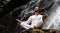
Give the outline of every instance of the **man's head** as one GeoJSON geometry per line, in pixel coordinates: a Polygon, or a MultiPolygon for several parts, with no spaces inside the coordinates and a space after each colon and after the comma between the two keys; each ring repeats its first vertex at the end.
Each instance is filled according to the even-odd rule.
{"type": "Polygon", "coordinates": [[[35,11],[39,11],[39,7],[35,7],[34,11],[35,9],[35,11]]]}
{"type": "Polygon", "coordinates": [[[39,12],[39,6],[35,6],[34,12],[39,12]]]}

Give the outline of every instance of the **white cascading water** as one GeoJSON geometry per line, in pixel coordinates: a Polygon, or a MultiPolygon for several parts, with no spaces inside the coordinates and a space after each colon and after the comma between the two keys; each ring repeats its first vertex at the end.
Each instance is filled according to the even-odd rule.
{"type": "MultiPolygon", "coordinates": [[[[55,5],[53,5],[52,11],[48,17],[46,18],[45,23],[42,28],[43,29],[57,29],[59,32],[60,28],[60,5],[56,3],[58,3],[58,1],[57,0],[56,1],[55,5]]],[[[51,10],[50,9],[50,11],[51,11],[51,10]]]]}
{"type": "MultiPolygon", "coordinates": [[[[50,29],[48,28],[53,24],[54,24],[54,28],[57,28],[55,27],[59,26],[60,20],[60,6],[59,6],[56,11],[52,12],[47,21],[46,22],[48,23],[48,27],[47,25],[46,29],[50,29]]],[[[44,26],[43,28],[45,28],[44,26]]]]}

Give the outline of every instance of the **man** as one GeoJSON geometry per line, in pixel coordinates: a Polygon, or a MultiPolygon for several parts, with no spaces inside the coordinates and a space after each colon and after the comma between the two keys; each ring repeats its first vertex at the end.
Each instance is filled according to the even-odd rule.
{"type": "Polygon", "coordinates": [[[19,23],[20,21],[20,25],[24,28],[27,29],[40,27],[43,22],[43,18],[44,20],[43,15],[40,15],[39,10],[39,6],[36,6],[34,10],[34,15],[30,16],[28,20],[26,21],[22,21],[18,19],[16,19],[19,23]],[[31,23],[31,25],[28,24],[31,23]]]}

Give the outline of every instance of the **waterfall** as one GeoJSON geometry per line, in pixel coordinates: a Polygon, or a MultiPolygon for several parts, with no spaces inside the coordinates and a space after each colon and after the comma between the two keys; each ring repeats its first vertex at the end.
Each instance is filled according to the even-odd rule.
{"type": "Polygon", "coordinates": [[[49,16],[46,18],[45,23],[42,28],[43,29],[57,29],[59,32],[60,28],[60,4],[58,4],[60,1],[58,0],[56,0],[54,5],[53,6],[50,11],[51,11],[49,16]],[[58,1],[59,1],[59,2],[58,3],[58,1]]]}

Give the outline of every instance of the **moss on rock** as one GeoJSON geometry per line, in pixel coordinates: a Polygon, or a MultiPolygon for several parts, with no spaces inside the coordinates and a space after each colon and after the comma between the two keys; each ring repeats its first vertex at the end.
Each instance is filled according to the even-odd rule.
{"type": "Polygon", "coordinates": [[[58,33],[57,30],[51,29],[27,29],[29,30],[24,30],[19,33],[58,33]]]}

